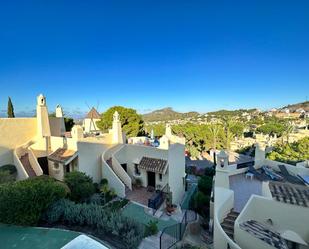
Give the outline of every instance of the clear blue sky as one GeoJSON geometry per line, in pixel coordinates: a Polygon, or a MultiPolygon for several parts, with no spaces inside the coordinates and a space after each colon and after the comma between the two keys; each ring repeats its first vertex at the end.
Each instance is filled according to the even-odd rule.
{"type": "Polygon", "coordinates": [[[0,110],[5,110],[8,96],[12,97],[16,112],[31,110],[35,108],[35,98],[40,92],[46,95],[49,109],[53,109],[57,103],[62,104],[67,112],[84,111],[88,109],[85,103],[96,106],[99,100],[101,111],[112,105],[122,105],[132,107],[142,112],[168,106],[180,111],[196,110],[202,112],[211,110],[258,107],[263,109],[296,102],[304,101],[309,94],[309,1],[246,0],[242,1],[196,1],[192,0],[158,1],[145,0],[141,1],[54,1],[0,1],[0,110]]]}

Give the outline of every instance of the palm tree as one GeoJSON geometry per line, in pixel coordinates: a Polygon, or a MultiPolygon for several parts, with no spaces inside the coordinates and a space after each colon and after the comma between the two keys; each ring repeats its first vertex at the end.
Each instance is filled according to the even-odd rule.
{"type": "Polygon", "coordinates": [[[283,133],[283,135],[282,137],[286,136],[284,137],[286,137],[286,141],[289,145],[289,143],[290,134],[293,132],[294,128],[293,124],[290,122],[289,122],[285,125],[285,129],[283,133]]]}
{"type": "Polygon", "coordinates": [[[233,122],[231,118],[229,117],[225,117],[223,118],[224,128],[224,134],[225,132],[224,143],[225,149],[229,150],[230,149],[231,141],[233,140],[234,136],[234,135],[231,131],[231,129],[230,131],[232,124],[233,126],[233,122]]]}
{"type": "Polygon", "coordinates": [[[217,146],[218,138],[220,131],[221,128],[219,124],[215,123],[212,123],[208,128],[210,135],[211,147],[214,151],[213,157],[214,165],[215,167],[216,163],[216,150],[217,146]]]}

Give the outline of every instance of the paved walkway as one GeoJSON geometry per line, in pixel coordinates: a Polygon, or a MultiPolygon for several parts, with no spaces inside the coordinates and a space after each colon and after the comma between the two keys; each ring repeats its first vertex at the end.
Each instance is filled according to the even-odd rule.
{"type": "Polygon", "coordinates": [[[80,233],[71,231],[56,229],[41,228],[29,227],[24,227],[9,225],[0,224],[0,248],[3,249],[43,249],[58,249],[60,248],[75,238],[80,235],[80,233]]]}
{"type": "Polygon", "coordinates": [[[145,212],[144,207],[137,204],[130,202],[132,203],[129,203],[124,207],[122,211],[123,215],[133,219],[145,225],[147,225],[151,219],[153,221],[157,220],[158,222],[158,224],[157,225],[159,230],[162,231],[165,227],[180,223],[175,220],[171,218],[167,219],[162,219],[154,217],[149,214],[145,212]]]}

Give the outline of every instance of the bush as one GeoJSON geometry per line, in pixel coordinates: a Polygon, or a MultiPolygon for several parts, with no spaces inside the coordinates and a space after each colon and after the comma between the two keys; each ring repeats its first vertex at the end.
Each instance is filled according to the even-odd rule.
{"type": "Polygon", "coordinates": [[[89,203],[92,204],[100,205],[104,205],[105,203],[104,197],[101,196],[101,194],[97,193],[93,194],[89,199],[89,203]]]}
{"type": "Polygon", "coordinates": [[[154,235],[158,233],[158,229],[157,225],[158,221],[154,220],[150,220],[147,225],[145,231],[145,236],[147,236],[154,235]]]}
{"type": "Polygon", "coordinates": [[[72,171],[74,172],[67,173],[64,180],[70,189],[71,193],[70,194],[70,198],[72,201],[79,202],[85,201],[88,198],[93,194],[95,193],[95,188],[91,177],[87,176],[84,172],[72,171]]]}
{"type": "Polygon", "coordinates": [[[46,176],[39,176],[41,177],[31,178],[26,180],[10,183],[0,185],[0,222],[9,224],[24,225],[36,225],[38,222],[42,214],[52,203],[61,198],[64,198],[67,194],[67,190],[65,186],[53,179],[46,176]]]}
{"type": "Polygon", "coordinates": [[[16,180],[17,170],[15,166],[13,165],[5,165],[0,167],[0,184],[5,183],[12,182],[16,180]]]}
{"type": "Polygon", "coordinates": [[[0,167],[0,171],[10,171],[8,172],[12,175],[17,174],[17,170],[15,166],[10,164],[6,165],[0,167]]]}
{"type": "Polygon", "coordinates": [[[194,195],[192,203],[193,205],[193,209],[195,210],[201,215],[202,215],[205,219],[208,215],[210,200],[210,196],[205,195],[205,194],[200,191],[199,191],[194,195]]]}
{"type": "Polygon", "coordinates": [[[101,206],[93,204],[77,204],[71,201],[67,200],[59,200],[50,206],[43,217],[43,220],[50,224],[53,224],[58,222],[67,224],[70,226],[76,225],[81,226],[85,225],[91,227],[94,231],[99,232],[106,234],[110,234],[111,233],[116,236],[125,244],[127,248],[136,248],[142,239],[144,234],[144,230],[143,226],[136,222],[130,219],[123,216],[117,212],[113,212],[108,208],[104,208],[101,206]]]}
{"type": "Polygon", "coordinates": [[[198,185],[198,189],[206,195],[210,195],[211,194],[213,178],[210,176],[202,176],[199,180],[198,185]]]}

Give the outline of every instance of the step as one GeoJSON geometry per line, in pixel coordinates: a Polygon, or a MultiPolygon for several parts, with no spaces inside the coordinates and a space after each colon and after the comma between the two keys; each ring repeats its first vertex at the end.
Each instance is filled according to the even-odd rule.
{"type": "Polygon", "coordinates": [[[223,221],[223,223],[235,224],[233,223],[235,223],[235,219],[230,217],[226,217],[223,221]]]}
{"type": "Polygon", "coordinates": [[[232,224],[222,223],[221,222],[221,226],[224,230],[226,230],[224,229],[229,230],[233,232],[234,230],[234,224],[230,225],[232,224]]]}
{"type": "Polygon", "coordinates": [[[239,215],[239,213],[233,211],[231,212],[226,216],[228,217],[235,218],[236,219],[239,215]]]}
{"type": "Polygon", "coordinates": [[[231,238],[233,239],[234,237],[234,232],[224,230],[227,235],[231,238]]]}

